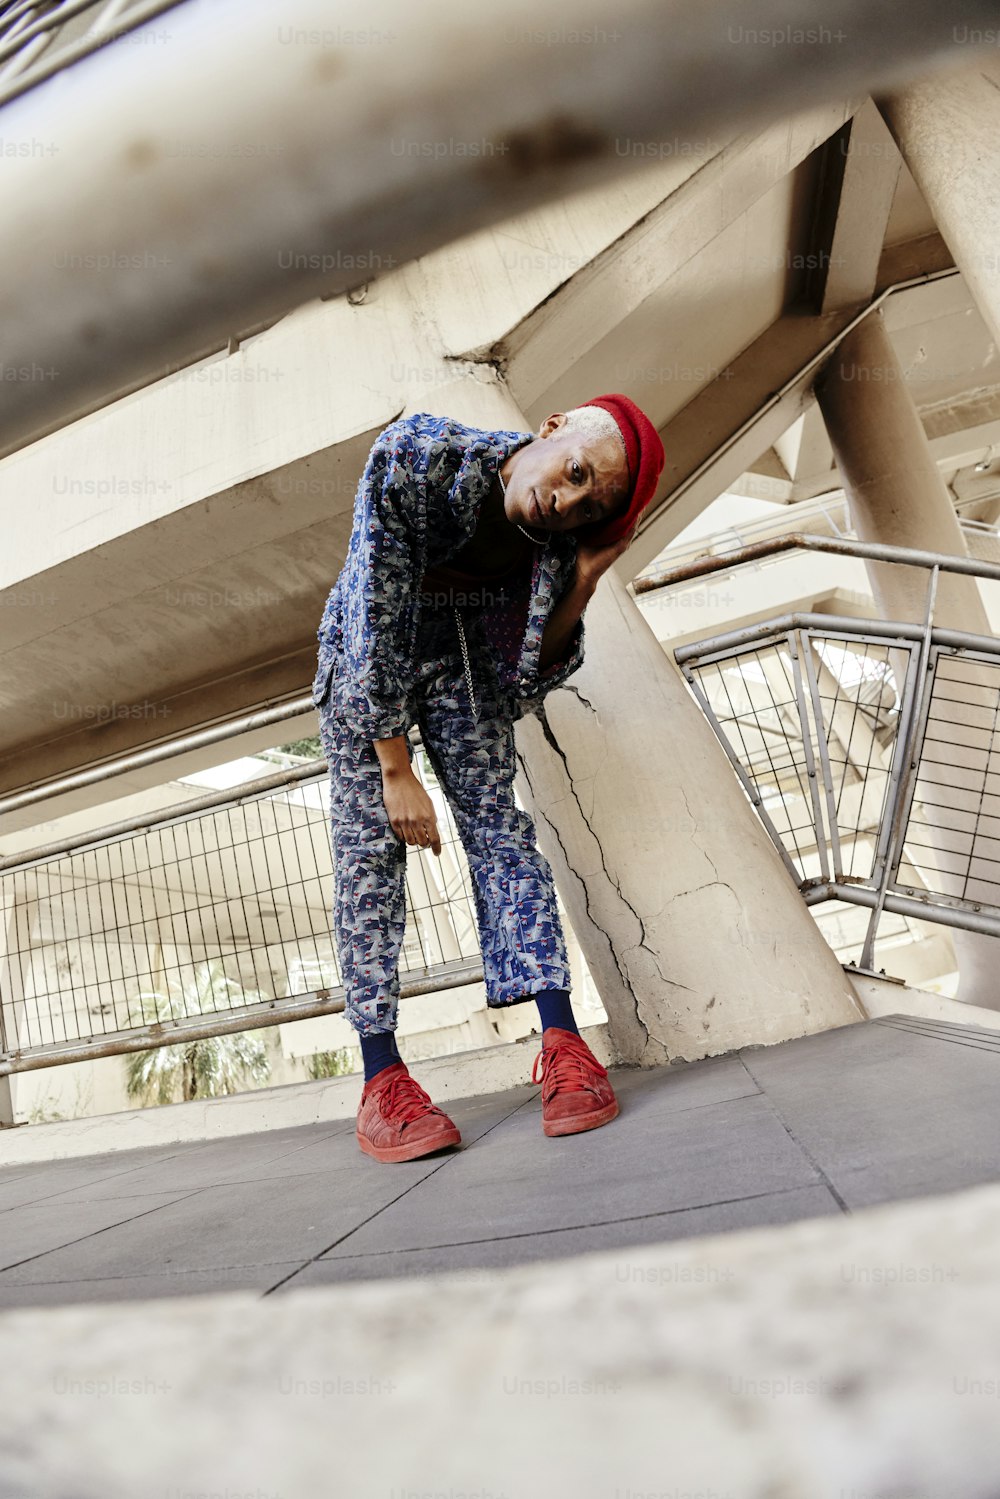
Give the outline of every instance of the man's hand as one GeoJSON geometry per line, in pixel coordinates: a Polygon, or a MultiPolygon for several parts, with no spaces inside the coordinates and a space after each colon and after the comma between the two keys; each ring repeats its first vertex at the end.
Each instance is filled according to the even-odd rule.
{"type": "Polygon", "coordinates": [[[394,833],[407,844],[429,849],[439,858],[442,848],[433,801],[411,769],[388,774],[383,771],[383,801],[394,833]]]}
{"type": "Polygon", "coordinates": [[[636,517],[630,529],[617,541],[605,546],[597,547],[579,541],[576,556],[576,575],[578,580],[593,591],[600,578],[627,549],[635,537],[640,517],[636,517]]]}

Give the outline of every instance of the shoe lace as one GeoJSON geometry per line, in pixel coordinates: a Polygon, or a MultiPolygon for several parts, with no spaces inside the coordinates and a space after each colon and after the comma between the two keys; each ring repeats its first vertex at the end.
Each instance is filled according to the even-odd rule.
{"type": "Polygon", "coordinates": [[[411,1122],[427,1113],[443,1113],[441,1109],[434,1105],[426,1091],[409,1074],[403,1073],[394,1077],[378,1095],[378,1108],[383,1117],[394,1116],[403,1123],[411,1122]]]}
{"type": "Polygon", "coordinates": [[[595,1058],[585,1042],[579,1039],[566,1037],[558,1039],[546,1045],[536,1056],[532,1073],[532,1083],[545,1083],[545,1096],[549,1097],[562,1088],[572,1091],[577,1091],[592,1085],[594,1074],[607,1078],[607,1069],[595,1058]]]}

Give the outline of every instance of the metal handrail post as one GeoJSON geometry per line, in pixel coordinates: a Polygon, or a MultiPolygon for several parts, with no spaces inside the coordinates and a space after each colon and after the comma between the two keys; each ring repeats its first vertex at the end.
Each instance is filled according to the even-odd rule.
{"type": "Polygon", "coordinates": [[[823,776],[833,865],[835,878],[839,878],[842,873],[842,859],[838,821],[838,810],[835,799],[831,766],[821,698],[812,652],[812,632],[807,630],[798,631],[803,666],[809,690],[817,732],[817,748],[823,776]]]}
{"type": "Polygon", "coordinates": [[[917,740],[917,727],[924,715],[928,704],[930,687],[926,677],[930,654],[933,613],[940,568],[936,565],[931,569],[927,589],[923,639],[921,644],[913,693],[908,694],[909,710],[902,737],[901,770],[898,782],[892,790],[888,837],[877,887],[877,901],[872,913],[862,950],[862,967],[871,971],[873,967],[876,932],[884,907],[892,872],[898,861],[903,825],[902,810],[907,791],[918,766],[914,751],[917,740]]]}
{"type": "Polygon", "coordinates": [[[822,877],[829,879],[829,869],[821,803],[806,699],[799,656],[801,636],[797,637],[795,632],[789,632],[787,643],[792,664],[794,685],[802,735],[802,742],[813,812],[817,854],[822,877]]]}

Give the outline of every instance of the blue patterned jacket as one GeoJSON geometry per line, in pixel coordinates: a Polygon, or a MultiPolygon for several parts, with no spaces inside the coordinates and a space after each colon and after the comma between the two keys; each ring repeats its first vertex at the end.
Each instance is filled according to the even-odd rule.
{"type": "MultiPolygon", "coordinates": [[[[507,455],[534,439],[532,433],[482,430],[423,412],[391,422],[373,443],[356,494],[352,530],[346,560],[329,594],[318,631],[319,653],[312,694],[314,704],[370,739],[394,738],[414,724],[415,641],[420,612],[421,582],[426,569],[444,564],[472,537],[483,501],[507,455]]],[[[534,566],[526,627],[519,660],[513,672],[498,662],[501,686],[506,689],[513,719],[536,709],[545,695],[581,666],[584,656],[584,626],[582,616],[571,638],[569,654],[540,674],[538,664],[544,628],[555,605],[574,580],[577,541],[572,533],[552,533],[534,566]]]]}

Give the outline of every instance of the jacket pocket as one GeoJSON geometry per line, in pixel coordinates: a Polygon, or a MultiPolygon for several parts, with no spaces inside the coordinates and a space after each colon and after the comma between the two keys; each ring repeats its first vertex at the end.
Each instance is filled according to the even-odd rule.
{"type": "Polygon", "coordinates": [[[312,690],[312,703],[318,709],[324,704],[329,692],[333,669],[332,660],[314,679],[312,690]]]}

